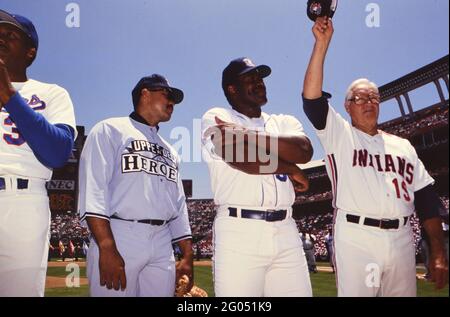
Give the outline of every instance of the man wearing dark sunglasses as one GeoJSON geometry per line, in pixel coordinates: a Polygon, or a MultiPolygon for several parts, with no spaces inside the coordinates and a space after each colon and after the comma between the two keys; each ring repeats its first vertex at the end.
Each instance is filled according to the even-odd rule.
{"type": "Polygon", "coordinates": [[[132,95],[134,111],[129,117],[107,119],[97,124],[88,135],[80,160],[80,188],[79,203],[81,222],[88,225],[93,235],[87,257],[87,272],[90,284],[90,296],[148,296],[169,297],[174,295],[175,287],[175,280],[186,274],[189,278],[188,292],[193,284],[193,261],[192,240],[185,199],[179,168],[180,159],[176,151],[158,134],[159,123],[170,121],[175,105],[183,101],[183,92],[169,85],[168,81],[162,75],[154,74],[140,80],[133,90],[132,95]],[[183,256],[176,269],[172,244],[177,242],[182,252],[183,256]]]}
{"type": "Polygon", "coordinates": [[[440,216],[441,203],[433,189],[434,179],[429,175],[414,148],[408,140],[378,130],[378,122],[380,99],[378,87],[367,79],[359,79],[353,82],[348,89],[345,100],[345,108],[351,119],[351,123],[342,118],[328,103],[330,95],[322,91],[324,61],[334,30],[332,20],[324,16],[316,20],[313,29],[313,33],[316,40],[313,52],[305,77],[303,94],[304,110],[313,125],[326,153],[326,168],[332,184],[333,196],[333,205],[335,209],[334,234],[335,253],[334,258],[338,284],[338,296],[416,296],[416,278],[415,249],[410,221],[410,217],[416,210],[422,224],[430,237],[432,254],[430,264],[432,278],[438,288],[444,287],[448,281],[448,265],[446,260],[440,216]]]}

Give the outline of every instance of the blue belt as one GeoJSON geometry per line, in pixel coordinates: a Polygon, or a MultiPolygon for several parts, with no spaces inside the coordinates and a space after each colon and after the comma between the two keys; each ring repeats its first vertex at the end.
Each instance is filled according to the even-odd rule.
{"type": "MultiPolygon", "coordinates": [[[[264,220],[270,222],[281,221],[287,218],[287,210],[262,211],[256,210],[241,209],[241,218],[264,220]]],[[[229,207],[229,216],[232,217],[238,217],[237,214],[237,208],[229,207]]]]}
{"type": "MultiPolygon", "coordinates": [[[[17,189],[27,189],[28,187],[28,182],[30,182],[26,179],[22,179],[18,178],[17,181],[17,189]]],[[[6,188],[6,182],[5,178],[1,177],[0,178],[0,190],[5,190],[6,188]]]]}

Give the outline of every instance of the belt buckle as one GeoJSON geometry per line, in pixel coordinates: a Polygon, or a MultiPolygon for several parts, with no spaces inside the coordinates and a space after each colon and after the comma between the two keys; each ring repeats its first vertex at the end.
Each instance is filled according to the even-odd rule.
{"type": "Polygon", "coordinates": [[[384,229],[382,226],[383,222],[387,222],[386,223],[390,221],[390,219],[385,218],[381,218],[383,219],[380,219],[379,226],[380,229],[384,229]]]}
{"type": "Polygon", "coordinates": [[[264,212],[264,220],[270,222],[272,222],[275,214],[273,214],[277,211],[274,209],[269,209],[264,212]]]}
{"type": "MultiPolygon", "coordinates": [[[[406,216],[402,218],[403,222],[403,226],[406,226],[407,225],[409,220],[409,216],[406,216]]],[[[399,226],[400,228],[400,223],[399,226]]]]}

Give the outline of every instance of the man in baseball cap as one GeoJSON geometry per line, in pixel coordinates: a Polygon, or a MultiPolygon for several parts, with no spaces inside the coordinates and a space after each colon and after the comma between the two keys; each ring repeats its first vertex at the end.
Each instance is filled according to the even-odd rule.
{"type": "Polygon", "coordinates": [[[311,143],[298,120],[292,116],[263,113],[262,108],[268,101],[264,79],[271,74],[271,68],[265,65],[256,65],[248,58],[239,58],[231,61],[222,73],[222,87],[230,107],[215,107],[206,112],[202,118],[202,152],[209,169],[214,200],[218,207],[214,225],[214,283],[215,295],[219,297],[246,297],[265,296],[269,297],[312,296],[307,264],[295,222],[292,217],[292,207],[295,197],[295,191],[306,191],[309,185],[307,177],[296,164],[309,162],[313,152],[311,143]],[[261,153],[270,153],[266,159],[261,157],[261,153]],[[249,154],[258,152],[258,157],[249,154]]]}
{"type": "Polygon", "coordinates": [[[31,21],[27,18],[23,16],[16,14],[11,14],[5,11],[0,10],[0,25],[8,25],[20,31],[25,37],[26,41],[28,45],[29,51],[28,53],[30,57],[28,66],[32,64],[32,63],[36,57],[37,52],[39,44],[39,38],[35,27],[31,21]]]}
{"type": "Polygon", "coordinates": [[[225,91],[227,86],[234,84],[239,77],[240,76],[253,71],[257,72],[260,76],[262,78],[268,77],[271,73],[271,68],[266,65],[262,65],[256,66],[248,57],[242,57],[232,60],[229,64],[224,70],[222,76],[222,87],[225,91]]]}
{"type": "Polygon", "coordinates": [[[162,90],[167,90],[168,96],[170,100],[177,104],[181,103],[184,97],[183,91],[177,88],[171,87],[168,81],[164,76],[157,74],[152,75],[141,78],[139,82],[136,85],[132,92],[133,106],[134,104],[135,109],[140,99],[142,89],[146,88],[151,91],[162,90]]]}
{"type": "Polygon", "coordinates": [[[55,84],[44,83],[28,77],[27,70],[36,57],[39,42],[36,30],[31,21],[25,17],[0,10],[0,136],[0,218],[0,296],[44,296],[49,245],[49,223],[50,211],[46,183],[52,176],[52,170],[64,166],[72,152],[74,140],[77,134],[73,105],[69,93],[63,88],[55,84]]]}
{"type": "Polygon", "coordinates": [[[159,123],[170,121],[176,103],[183,101],[183,92],[179,89],[172,87],[164,76],[156,74],[141,78],[132,92],[134,111],[128,116],[107,119],[94,126],[87,138],[80,158],[79,179],[79,208],[81,223],[88,226],[93,236],[87,256],[87,270],[91,296],[132,297],[173,297],[175,290],[175,283],[184,275],[188,277],[186,292],[190,291],[194,283],[192,239],[185,196],[179,166],[181,160],[177,152],[159,133],[159,123]],[[182,257],[176,266],[172,244],[176,244],[180,249],[182,257]]]}

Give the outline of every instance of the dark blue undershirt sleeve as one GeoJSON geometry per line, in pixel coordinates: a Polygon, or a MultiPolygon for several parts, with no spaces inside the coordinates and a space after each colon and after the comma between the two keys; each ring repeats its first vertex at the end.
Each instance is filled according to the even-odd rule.
{"type": "Polygon", "coordinates": [[[438,196],[434,190],[432,185],[429,185],[424,188],[416,192],[415,193],[415,197],[414,201],[416,212],[417,210],[417,216],[422,224],[425,220],[437,217],[440,217],[440,211],[444,208],[441,201],[438,196]]]}
{"type": "Polygon", "coordinates": [[[321,97],[317,99],[307,99],[302,96],[303,100],[303,105],[304,111],[310,121],[317,130],[321,130],[325,129],[328,111],[329,106],[328,103],[328,98],[331,98],[331,95],[329,93],[323,92],[321,97]]]}
{"type": "Polygon", "coordinates": [[[15,93],[4,106],[23,137],[33,151],[38,160],[44,165],[50,168],[58,168],[63,166],[68,159],[73,148],[74,140],[74,132],[73,128],[65,124],[51,124],[39,113],[29,107],[19,93],[15,93]]]}

